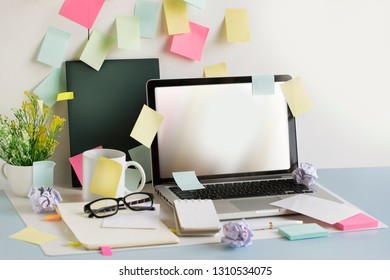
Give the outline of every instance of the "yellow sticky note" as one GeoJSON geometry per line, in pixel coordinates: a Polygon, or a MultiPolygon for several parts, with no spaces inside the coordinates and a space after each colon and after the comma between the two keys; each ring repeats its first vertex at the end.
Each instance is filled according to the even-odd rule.
{"type": "Polygon", "coordinates": [[[189,18],[187,11],[187,3],[182,0],[163,0],[163,4],[166,22],[167,24],[168,34],[170,35],[186,33],[190,32],[189,18]]]}
{"type": "Polygon", "coordinates": [[[38,230],[30,226],[10,236],[10,238],[16,239],[28,242],[39,245],[44,243],[58,238],[57,236],[49,234],[39,231],[38,230]]]}
{"type": "Polygon", "coordinates": [[[295,117],[305,112],[310,110],[312,108],[312,104],[308,94],[307,93],[304,88],[300,77],[296,77],[282,84],[281,83],[281,88],[292,113],[295,117]]]}
{"type": "Polygon", "coordinates": [[[250,32],[249,27],[248,14],[246,9],[225,9],[225,23],[227,35],[227,42],[250,42],[250,32]]]}
{"type": "Polygon", "coordinates": [[[122,174],[122,166],[119,162],[103,157],[99,157],[97,161],[94,173],[92,179],[90,188],[90,192],[97,194],[104,197],[115,197],[120,179],[122,174]]]}
{"type": "Polygon", "coordinates": [[[71,100],[74,99],[74,92],[62,92],[57,95],[57,101],[71,100]]]}
{"type": "Polygon", "coordinates": [[[221,63],[217,64],[204,67],[204,73],[205,77],[213,77],[224,76],[228,76],[227,67],[226,63],[221,63]]]}
{"type": "Polygon", "coordinates": [[[149,149],[154,138],[163,119],[163,116],[157,112],[145,105],[144,105],[130,135],[133,138],[138,141],[149,149]]]}

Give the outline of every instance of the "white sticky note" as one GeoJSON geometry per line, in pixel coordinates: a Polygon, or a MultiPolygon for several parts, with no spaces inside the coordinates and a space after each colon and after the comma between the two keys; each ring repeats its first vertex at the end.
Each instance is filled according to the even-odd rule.
{"type": "Polygon", "coordinates": [[[172,174],[176,183],[181,190],[187,190],[204,189],[204,187],[199,181],[194,171],[186,171],[182,172],[173,172],[172,174]]]}

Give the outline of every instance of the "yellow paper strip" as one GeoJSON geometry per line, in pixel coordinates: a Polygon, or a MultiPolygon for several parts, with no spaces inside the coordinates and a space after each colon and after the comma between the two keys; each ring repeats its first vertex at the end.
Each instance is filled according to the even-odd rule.
{"type": "Polygon", "coordinates": [[[57,101],[71,100],[74,99],[74,92],[62,92],[57,95],[57,101]]]}

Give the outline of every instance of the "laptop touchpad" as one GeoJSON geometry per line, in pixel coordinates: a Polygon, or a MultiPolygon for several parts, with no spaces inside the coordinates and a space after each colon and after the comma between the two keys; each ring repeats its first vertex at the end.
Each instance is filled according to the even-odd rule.
{"type": "Polygon", "coordinates": [[[278,207],[270,205],[270,203],[280,200],[280,198],[278,197],[264,197],[262,198],[253,198],[237,200],[231,200],[230,202],[242,211],[265,210],[268,209],[279,209],[278,207]]]}

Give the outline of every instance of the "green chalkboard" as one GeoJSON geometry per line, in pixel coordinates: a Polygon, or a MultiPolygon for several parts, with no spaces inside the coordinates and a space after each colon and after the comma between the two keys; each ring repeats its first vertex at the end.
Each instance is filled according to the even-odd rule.
{"type": "MultiPolygon", "coordinates": [[[[70,139],[70,152],[72,156],[101,145],[105,148],[117,149],[125,152],[129,159],[128,150],[140,145],[136,140],[130,137],[130,133],[138,117],[143,105],[146,104],[146,82],[150,79],[160,78],[158,58],[134,59],[106,60],[98,72],[81,61],[66,61],[66,70],[67,90],[74,92],[75,98],[68,102],[68,116],[70,139]]],[[[72,178],[73,186],[82,186],[75,175],[72,169],[72,178]]]]}

